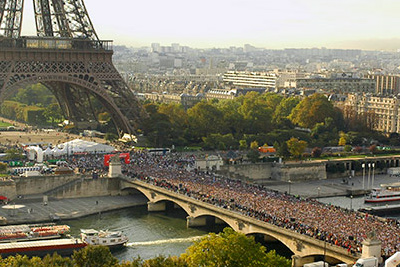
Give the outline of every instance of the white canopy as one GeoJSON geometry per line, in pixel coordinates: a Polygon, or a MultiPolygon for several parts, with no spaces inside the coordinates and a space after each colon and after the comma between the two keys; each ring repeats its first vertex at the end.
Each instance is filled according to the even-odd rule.
{"type": "Polygon", "coordinates": [[[43,162],[43,151],[40,147],[36,146],[30,146],[26,148],[27,152],[28,156],[27,154],[29,160],[35,160],[40,163],[43,162]]]}
{"type": "Polygon", "coordinates": [[[63,146],[63,150],[62,150],[65,154],[69,153],[70,154],[83,152],[92,153],[110,153],[115,151],[115,148],[111,146],[94,142],[87,141],[79,139],[76,139],[71,141],[61,144],[63,146]]]}
{"type": "Polygon", "coordinates": [[[48,148],[44,151],[45,156],[49,156],[53,155],[52,149],[50,147],[46,147],[48,148]]]}
{"type": "Polygon", "coordinates": [[[53,148],[52,153],[53,155],[57,157],[57,156],[61,156],[62,155],[62,151],[56,146],[57,147],[53,148]]]}

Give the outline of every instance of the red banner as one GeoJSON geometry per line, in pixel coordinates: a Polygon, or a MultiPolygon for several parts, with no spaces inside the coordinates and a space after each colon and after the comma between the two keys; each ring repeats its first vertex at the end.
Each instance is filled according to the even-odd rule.
{"type": "MultiPolygon", "coordinates": [[[[130,154],[128,153],[121,153],[117,156],[119,156],[119,158],[123,158],[125,164],[129,164],[130,162],[130,154]]],[[[109,166],[109,162],[111,158],[112,157],[116,155],[117,154],[107,154],[105,155],[104,156],[104,166],[109,166]]]]}

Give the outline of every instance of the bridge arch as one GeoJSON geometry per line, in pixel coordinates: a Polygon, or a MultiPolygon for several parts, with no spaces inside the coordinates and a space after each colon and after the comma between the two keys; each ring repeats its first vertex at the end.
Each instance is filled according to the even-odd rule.
{"type": "Polygon", "coordinates": [[[103,86],[104,86],[94,75],[88,74],[79,74],[69,75],[61,74],[45,73],[40,75],[34,74],[30,74],[22,75],[24,74],[14,75],[14,82],[9,86],[5,87],[4,92],[1,94],[0,103],[4,101],[8,97],[16,90],[22,86],[39,83],[43,85],[54,94],[65,116],[72,121],[81,119],[82,115],[75,113],[78,111],[69,102],[67,98],[72,96],[70,94],[67,96],[60,92],[62,88],[70,87],[77,91],[89,92],[98,99],[103,106],[110,114],[115,125],[118,129],[125,130],[129,129],[132,127],[131,123],[121,111],[121,110],[110,95],[103,86]]]}
{"type": "Polygon", "coordinates": [[[139,180],[126,180],[126,186],[136,187],[146,195],[150,201],[156,202],[165,199],[181,203],[181,206],[188,212],[188,224],[192,218],[196,224],[195,218],[200,218],[206,216],[214,216],[219,218],[226,222],[231,228],[238,232],[246,234],[262,234],[278,240],[294,254],[292,258],[295,266],[303,266],[303,258],[307,260],[316,257],[315,255],[325,255],[326,260],[333,263],[343,262],[351,263],[360,256],[351,254],[345,249],[300,233],[252,218],[239,213],[218,207],[171,191],[139,180]]]}
{"type": "Polygon", "coordinates": [[[268,234],[259,232],[253,232],[251,233],[247,233],[246,236],[253,236],[256,242],[260,243],[266,247],[268,251],[271,250],[271,245],[272,243],[274,247],[272,249],[276,250],[280,255],[290,258],[293,255],[295,255],[295,252],[286,244],[280,239],[275,237],[269,233],[268,234]]]}
{"type": "Polygon", "coordinates": [[[300,259],[303,264],[315,262],[320,261],[324,261],[330,265],[335,265],[344,262],[336,258],[329,255],[319,254],[312,254],[310,255],[304,256],[297,260],[298,262],[300,259]]]}

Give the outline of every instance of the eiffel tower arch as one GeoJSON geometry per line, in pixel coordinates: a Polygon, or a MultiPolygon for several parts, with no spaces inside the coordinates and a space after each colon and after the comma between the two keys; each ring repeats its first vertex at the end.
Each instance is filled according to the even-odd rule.
{"type": "Polygon", "coordinates": [[[112,41],[99,40],[88,15],[83,0],[34,0],[34,4],[37,36],[33,37],[21,36],[21,25],[23,10],[23,0],[0,0],[0,104],[17,89],[30,84],[40,83],[47,87],[55,96],[66,118],[72,122],[79,128],[96,123],[97,119],[93,105],[95,101],[100,102],[110,115],[119,133],[134,133],[145,113],[131,90],[125,83],[113,64],[112,59],[113,52],[112,41]]]}

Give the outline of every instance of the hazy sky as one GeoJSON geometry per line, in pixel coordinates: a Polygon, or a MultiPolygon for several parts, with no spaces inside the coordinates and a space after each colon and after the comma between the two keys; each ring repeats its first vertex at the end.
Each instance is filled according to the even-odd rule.
{"type": "MultiPolygon", "coordinates": [[[[246,44],[251,44],[257,47],[278,49],[291,47],[295,48],[310,47],[380,49],[395,49],[400,48],[400,0],[394,0],[231,0],[202,0],[198,1],[182,0],[114,0],[110,1],[102,0],[84,0],[90,17],[101,40],[112,39],[115,44],[124,44],[130,46],[147,46],[154,42],[164,45],[175,43],[200,48],[239,46],[246,44]]],[[[32,0],[25,0],[25,12],[23,28],[23,35],[33,35],[33,16],[32,0]]]]}

